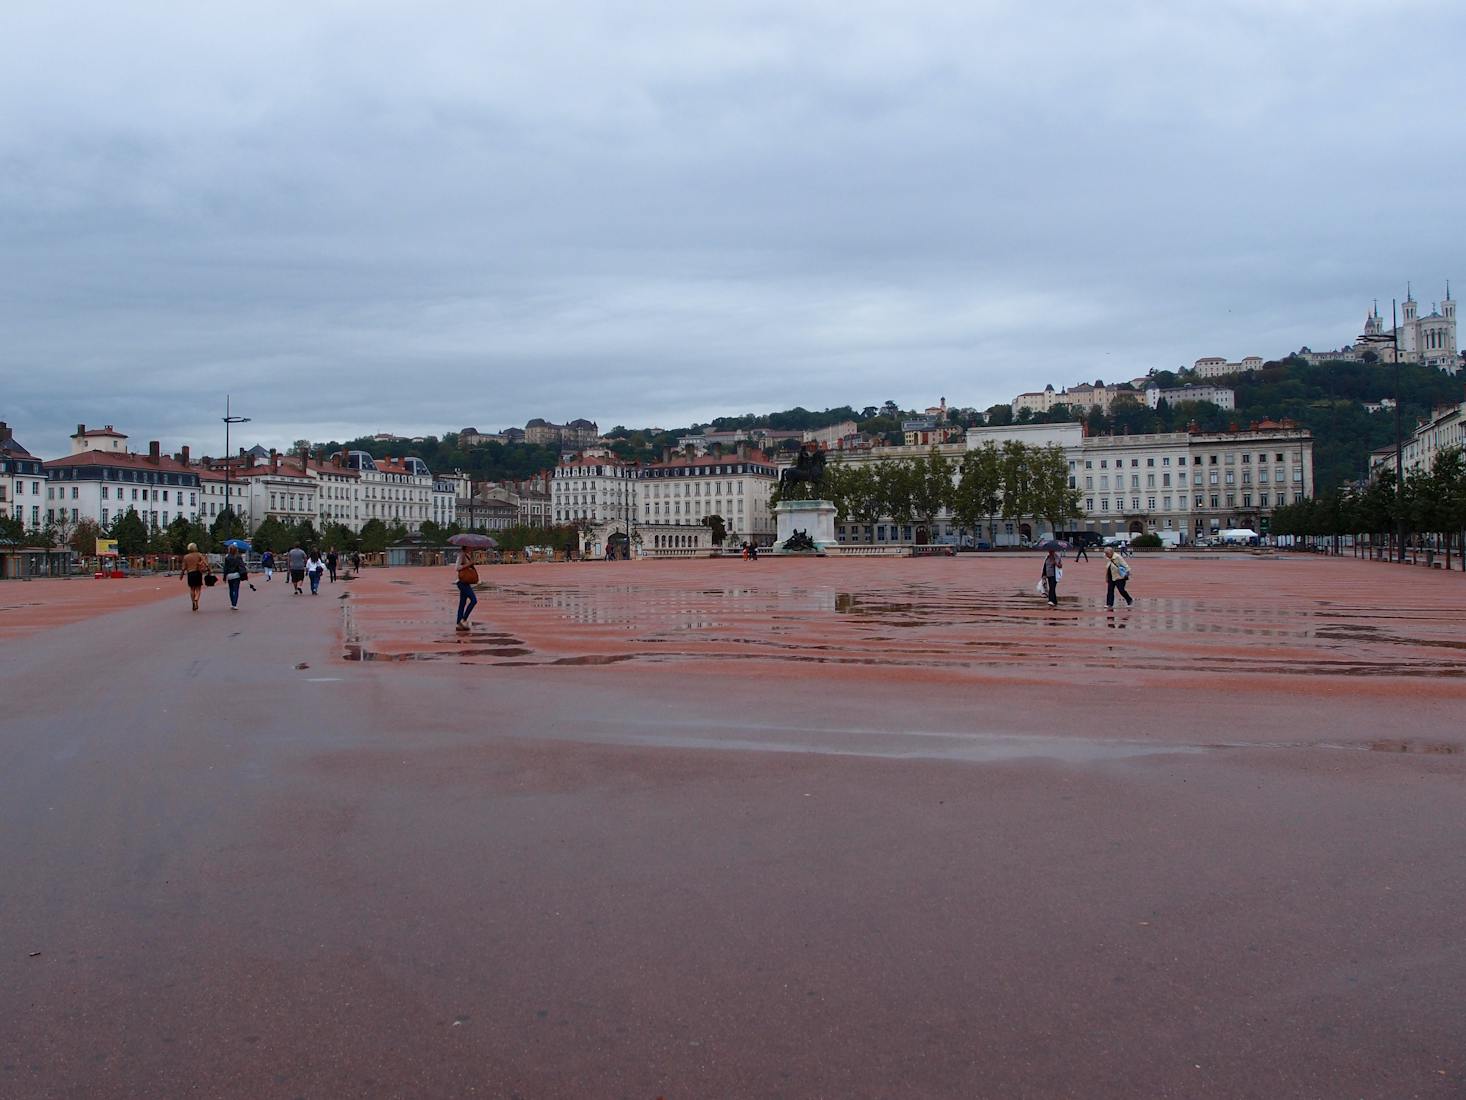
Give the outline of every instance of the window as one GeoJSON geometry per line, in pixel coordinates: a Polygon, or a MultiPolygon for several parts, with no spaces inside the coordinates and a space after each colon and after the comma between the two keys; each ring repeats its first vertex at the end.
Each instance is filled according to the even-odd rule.
{"type": "Polygon", "coordinates": [[[1168,472],[1163,474],[1163,487],[1171,487],[1172,483],[1171,479],[1172,475],[1168,472]]]}
{"type": "Polygon", "coordinates": [[[1226,505],[1229,509],[1235,507],[1235,494],[1231,493],[1226,493],[1226,505]]]}
{"type": "Polygon", "coordinates": [[[1147,510],[1152,512],[1156,510],[1156,497],[1151,496],[1147,498],[1147,510]]]}
{"type": "MultiPolygon", "coordinates": [[[[1171,458],[1168,456],[1162,458],[1162,465],[1165,467],[1169,467],[1171,464],[1171,458]]],[[[1184,459],[1183,462],[1184,465],[1184,459]]]]}
{"type": "Polygon", "coordinates": [[[1204,507],[1204,497],[1200,494],[1196,494],[1194,498],[1194,507],[1199,508],[1204,507]]]}
{"type": "Polygon", "coordinates": [[[1137,497],[1131,497],[1131,505],[1132,511],[1139,511],[1140,505],[1140,499],[1137,497]]]}
{"type": "Polygon", "coordinates": [[[1105,491],[1109,489],[1109,475],[1100,475],[1100,487],[1101,491],[1105,491]]]}
{"type": "Polygon", "coordinates": [[[1094,499],[1091,497],[1085,499],[1085,512],[1091,512],[1094,510],[1094,499]]]}
{"type": "Polygon", "coordinates": [[[1101,512],[1109,512],[1109,503],[1108,499],[1101,499],[1101,512]]]}
{"type": "Polygon", "coordinates": [[[1215,486],[1219,484],[1219,475],[1218,471],[1210,471],[1209,480],[1210,485],[1215,486]]]}
{"type": "Polygon", "coordinates": [[[1148,457],[1146,462],[1147,467],[1155,467],[1155,459],[1152,457],[1148,457]]]}
{"type": "Polygon", "coordinates": [[[1140,478],[1138,474],[1133,474],[1131,477],[1131,489],[1140,489],[1140,478]]]}
{"type": "Polygon", "coordinates": [[[1138,458],[1132,458],[1130,461],[1130,467],[1135,468],[1139,466],[1139,462],[1138,458]]]}
{"type": "Polygon", "coordinates": [[[1248,493],[1242,493],[1242,499],[1243,507],[1248,508],[1252,507],[1252,494],[1248,493]]]}
{"type": "Polygon", "coordinates": [[[1092,476],[1086,476],[1085,481],[1085,489],[1092,490],[1094,486],[1093,483],[1094,480],[1092,476]]]}
{"type": "Polygon", "coordinates": [[[1108,465],[1107,460],[1102,459],[1100,463],[1100,469],[1106,469],[1108,465]]]}
{"type": "Polygon", "coordinates": [[[1210,495],[1210,507],[1214,509],[1220,507],[1220,499],[1219,494],[1214,493],[1210,495]]]}
{"type": "Polygon", "coordinates": [[[1209,465],[1218,465],[1218,456],[1214,454],[1209,457],[1209,465]]]}
{"type": "Polygon", "coordinates": [[[1154,474],[1146,474],[1146,488],[1152,489],[1156,487],[1156,479],[1154,474]]]}
{"type": "Polygon", "coordinates": [[[1275,453],[1275,461],[1281,464],[1284,460],[1284,456],[1283,453],[1275,453]]]}
{"type": "Polygon", "coordinates": [[[1173,498],[1170,496],[1165,496],[1163,499],[1163,510],[1167,511],[1171,511],[1173,498]]]}
{"type": "Polygon", "coordinates": [[[1229,487],[1235,484],[1236,477],[1235,472],[1228,470],[1225,475],[1225,482],[1229,487]]]}
{"type": "Polygon", "coordinates": [[[1241,460],[1244,465],[1250,464],[1251,460],[1251,453],[1243,453],[1241,456],[1241,460]]]}

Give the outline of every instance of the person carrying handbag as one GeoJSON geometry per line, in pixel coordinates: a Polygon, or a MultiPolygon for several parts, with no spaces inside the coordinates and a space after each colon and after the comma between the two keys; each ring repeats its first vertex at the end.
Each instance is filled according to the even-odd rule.
{"type": "Polygon", "coordinates": [[[191,600],[192,611],[198,612],[201,591],[205,583],[205,578],[213,576],[207,556],[199,552],[196,544],[190,542],[182,561],[181,576],[186,582],[191,600]]]}
{"type": "Polygon", "coordinates": [[[228,586],[231,610],[238,610],[238,601],[240,586],[243,581],[247,580],[248,575],[244,557],[237,547],[230,547],[223,563],[224,578],[228,586]]]}
{"type": "Polygon", "coordinates": [[[1128,564],[1110,546],[1104,550],[1107,563],[1106,570],[1107,591],[1106,600],[1106,608],[1113,609],[1116,590],[1123,597],[1127,606],[1133,604],[1133,600],[1126,588],[1131,570],[1128,564]]]}
{"type": "Polygon", "coordinates": [[[479,583],[479,576],[470,551],[465,550],[457,568],[456,581],[459,594],[459,601],[455,629],[461,631],[470,631],[469,618],[478,601],[473,586],[479,583]]]}

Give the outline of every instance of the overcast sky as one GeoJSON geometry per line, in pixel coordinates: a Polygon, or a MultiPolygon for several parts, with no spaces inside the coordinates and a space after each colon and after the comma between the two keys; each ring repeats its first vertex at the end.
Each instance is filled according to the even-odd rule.
{"type": "Polygon", "coordinates": [[[49,2],[7,5],[0,36],[0,415],[29,449],[52,458],[79,421],[218,454],[226,391],[260,443],[522,425],[529,416],[670,427],[744,411],[870,403],[988,405],[1042,384],[1125,378],[1210,355],[1275,357],[1304,345],[1334,348],[1357,334],[1373,297],[1388,302],[1411,279],[1426,312],[1453,274],[1466,292],[1463,65],[1466,6],[1457,2],[869,2],[527,3],[253,0],[248,4],[49,2]]]}

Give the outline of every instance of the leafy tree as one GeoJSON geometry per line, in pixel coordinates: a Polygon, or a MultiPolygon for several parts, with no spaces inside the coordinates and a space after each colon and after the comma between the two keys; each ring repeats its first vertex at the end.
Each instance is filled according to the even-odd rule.
{"type": "Polygon", "coordinates": [[[1034,499],[1032,485],[1032,469],[1029,459],[1030,448],[1019,442],[1010,440],[1003,443],[1001,450],[1001,514],[1004,519],[1015,519],[1034,513],[1034,499]]]}
{"type": "Polygon", "coordinates": [[[109,532],[109,536],[117,541],[119,553],[129,556],[141,554],[146,551],[149,535],[147,528],[136,510],[130,508],[115,518],[109,532]]]}
{"type": "Polygon", "coordinates": [[[953,463],[934,446],[924,459],[912,460],[910,474],[911,510],[915,517],[931,530],[939,513],[950,506],[954,498],[953,463]]]}
{"type": "Polygon", "coordinates": [[[1002,473],[1002,454],[994,443],[989,441],[980,448],[969,451],[963,456],[960,473],[953,500],[954,519],[959,526],[977,532],[981,518],[987,518],[990,529],[990,539],[996,536],[992,529],[995,516],[1001,507],[1002,473]]]}
{"type": "Polygon", "coordinates": [[[1004,426],[1011,425],[1014,420],[1014,415],[1010,404],[997,404],[986,409],[985,420],[988,425],[997,426],[1004,426]]]}
{"type": "Polygon", "coordinates": [[[98,537],[105,537],[103,529],[97,522],[89,518],[83,518],[76,523],[66,544],[77,554],[83,556],[88,556],[96,554],[97,550],[96,544],[98,537]]]}
{"type": "Polygon", "coordinates": [[[1028,483],[1030,495],[1029,512],[1048,521],[1052,529],[1057,531],[1065,519],[1080,514],[1080,491],[1069,487],[1068,460],[1062,448],[1054,446],[1039,448],[1029,448],[1026,456],[1029,468],[1028,483]]]}
{"type": "Polygon", "coordinates": [[[22,544],[25,540],[25,530],[23,521],[6,513],[0,512],[0,543],[13,544],[22,544]]]}
{"type": "Polygon", "coordinates": [[[321,545],[321,538],[313,523],[308,519],[304,519],[290,527],[293,543],[308,551],[313,548],[319,549],[321,545]]]}
{"type": "Polygon", "coordinates": [[[292,542],[292,530],[273,516],[268,516],[257,527],[251,539],[252,545],[256,551],[270,550],[277,553],[290,549],[292,542]]]}
{"type": "Polygon", "coordinates": [[[442,526],[432,520],[424,520],[419,527],[419,534],[425,544],[436,546],[442,544],[447,536],[442,526]]]}
{"type": "Polygon", "coordinates": [[[369,553],[382,553],[392,540],[390,531],[381,519],[373,517],[364,524],[359,535],[359,540],[361,551],[369,553]]]}
{"type": "Polygon", "coordinates": [[[213,540],[217,544],[221,544],[225,539],[246,537],[245,527],[230,507],[225,507],[214,520],[210,529],[213,540]]]}
{"type": "Polygon", "coordinates": [[[323,531],[323,543],[326,548],[334,547],[341,552],[354,552],[360,548],[358,537],[352,533],[348,527],[339,523],[329,523],[323,531]]]}

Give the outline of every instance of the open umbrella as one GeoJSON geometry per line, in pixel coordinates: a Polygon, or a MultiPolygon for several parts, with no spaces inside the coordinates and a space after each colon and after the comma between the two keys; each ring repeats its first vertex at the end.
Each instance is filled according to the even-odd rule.
{"type": "Polygon", "coordinates": [[[489,536],[477,533],[469,532],[453,535],[447,540],[451,544],[470,549],[495,549],[498,545],[496,540],[489,536]]]}
{"type": "Polygon", "coordinates": [[[1035,544],[1037,549],[1048,551],[1049,550],[1065,550],[1069,548],[1069,543],[1063,541],[1052,539],[1044,539],[1035,544]]]}
{"type": "Polygon", "coordinates": [[[235,549],[245,552],[249,552],[252,548],[250,542],[244,539],[232,538],[224,541],[223,546],[235,549]]]}

